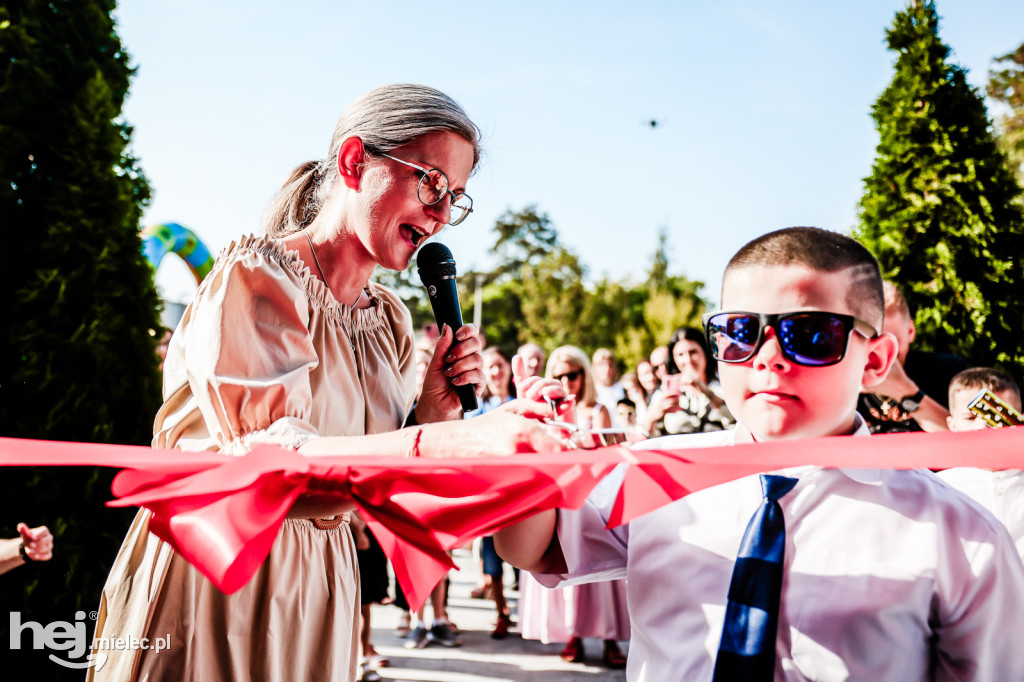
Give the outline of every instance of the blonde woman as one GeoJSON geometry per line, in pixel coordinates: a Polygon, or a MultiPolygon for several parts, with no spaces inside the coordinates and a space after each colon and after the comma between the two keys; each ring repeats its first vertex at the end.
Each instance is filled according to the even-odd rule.
{"type": "MultiPolygon", "coordinates": [[[[520,619],[523,638],[545,642],[567,642],[560,656],[568,662],[582,662],[585,656],[583,639],[589,637],[603,640],[604,647],[602,661],[609,668],[625,667],[626,659],[618,645],[618,641],[628,641],[630,632],[624,581],[610,581],[553,589],[544,588],[525,571],[519,575],[522,594],[520,619]]],[[[612,425],[608,409],[597,401],[597,392],[590,363],[585,353],[575,346],[562,346],[553,351],[548,360],[545,377],[560,382],[568,395],[574,397],[577,425],[584,429],[608,428],[612,425]]]]}
{"type": "Polygon", "coordinates": [[[545,377],[560,382],[567,394],[575,396],[575,404],[577,424],[581,429],[598,429],[611,427],[612,421],[609,409],[603,404],[598,402],[598,392],[591,365],[585,353],[575,346],[562,346],[553,351],[548,360],[545,377]]]}

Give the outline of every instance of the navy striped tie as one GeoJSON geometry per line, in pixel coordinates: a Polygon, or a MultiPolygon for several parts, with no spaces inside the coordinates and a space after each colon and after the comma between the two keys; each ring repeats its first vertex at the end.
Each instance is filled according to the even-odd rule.
{"type": "Polygon", "coordinates": [[[785,544],[785,520],[778,500],[792,490],[798,480],[776,475],[760,475],[764,500],[750,521],[744,534],[730,584],[725,620],[714,673],[714,682],[730,682],[740,680],[746,682],[771,681],[774,675],[775,649],[782,581],[785,544]]]}

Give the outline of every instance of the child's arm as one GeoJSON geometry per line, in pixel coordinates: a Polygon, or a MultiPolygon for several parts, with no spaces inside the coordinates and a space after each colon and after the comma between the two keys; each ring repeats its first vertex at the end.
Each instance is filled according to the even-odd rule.
{"type": "Polygon", "coordinates": [[[496,551],[505,561],[521,569],[534,573],[548,573],[561,574],[567,571],[566,563],[556,534],[557,514],[556,510],[546,510],[520,522],[499,530],[493,535],[496,551]]]}

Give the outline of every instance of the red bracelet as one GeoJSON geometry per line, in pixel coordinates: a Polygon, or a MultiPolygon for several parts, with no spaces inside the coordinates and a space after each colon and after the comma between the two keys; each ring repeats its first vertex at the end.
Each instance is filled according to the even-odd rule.
{"type": "Polygon", "coordinates": [[[419,447],[420,441],[422,436],[423,428],[421,427],[417,427],[413,442],[409,450],[406,454],[406,458],[420,457],[419,447]]]}

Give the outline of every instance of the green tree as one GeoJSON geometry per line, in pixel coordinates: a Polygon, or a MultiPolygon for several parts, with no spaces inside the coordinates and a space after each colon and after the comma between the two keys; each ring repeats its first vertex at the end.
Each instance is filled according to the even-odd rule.
{"type": "MultiPolygon", "coordinates": [[[[0,263],[4,283],[0,367],[0,435],[35,439],[148,444],[160,396],[155,345],[159,328],[158,301],[150,268],[141,254],[138,233],[142,207],[149,199],[149,187],[128,147],[132,129],[119,117],[132,72],[112,21],[114,2],[13,0],[0,6],[0,213],[6,243],[0,263]]],[[[21,611],[24,621],[73,621],[77,610],[95,610],[104,580],[132,516],[132,511],[106,509],[112,472],[104,469],[5,470],[0,536],[13,538],[15,523],[47,524],[55,534],[54,560],[38,566],[23,567],[4,576],[0,612],[21,611]]],[[[81,677],[81,671],[67,670],[47,661],[47,652],[34,650],[27,644],[5,659],[5,675],[11,679],[81,677]]],[[[0,640],[7,642],[7,617],[0,623],[0,640]]]]}
{"type": "Polygon", "coordinates": [[[997,363],[1017,372],[1024,358],[1024,337],[1019,333],[1024,319],[1024,304],[1019,294],[1024,278],[1024,217],[1016,200],[1020,191],[990,133],[990,122],[980,94],[966,82],[964,69],[948,62],[949,50],[938,37],[938,18],[933,2],[914,2],[898,14],[887,34],[888,48],[898,53],[893,80],[875,103],[872,113],[880,138],[871,175],[865,181],[856,236],[878,256],[884,276],[900,284],[915,314],[920,348],[948,350],[980,363],[997,363]]]}
{"type": "Polygon", "coordinates": [[[499,265],[493,272],[494,277],[518,277],[524,265],[536,265],[559,247],[558,235],[546,213],[538,213],[536,205],[531,205],[515,212],[510,210],[497,219],[494,229],[498,236],[493,248],[499,259],[499,265]]]}
{"type": "MultiPolygon", "coordinates": [[[[511,353],[523,342],[532,341],[544,345],[545,340],[528,334],[546,326],[540,318],[542,307],[535,303],[525,303],[525,278],[533,276],[542,263],[560,249],[557,232],[549,218],[533,204],[517,211],[508,210],[498,218],[494,226],[495,242],[492,250],[499,259],[494,268],[484,271],[469,271],[459,278],[460,301],[465,315],[471,317],[476,285],[482,286],[482,331],[488,344],[498,346],[511,353]],[[527,309],[532,316],[533,329],[527,329],[527,309]]],[[[556,276],[545,280],[546,284],[558,285],[556,276]]],[[[545,284],[534,283],[534,289],[544,290],[545,284]]]]}
{"type": "Polygon", "coordinates": [[[558,247],[543,257],[535,264],[522,265],[519,297],[523,320],[518,334],[521,341],[534,341],[548,349],[567,344],[582,345],[581,334],[594,322],[583,323],[580,317],[588,294],[583,283],[585,271],[578,257],[566,248],[558,247]]]}
{"type": "Polygon", "coordinates": [[[987,90],[989,97],[1007,107],[1007,112],[997,117],[998,143],[1008,158],[1019,185],[1024,186],[1024,42],[1016,50],[995,59],[996,64],[1006,64],[1005,68],[989,71],[989,80],[987,90]]]}

